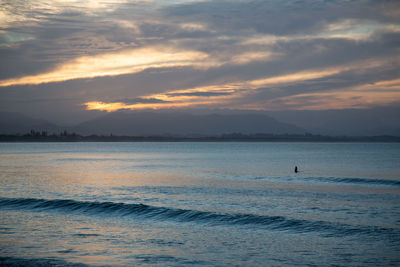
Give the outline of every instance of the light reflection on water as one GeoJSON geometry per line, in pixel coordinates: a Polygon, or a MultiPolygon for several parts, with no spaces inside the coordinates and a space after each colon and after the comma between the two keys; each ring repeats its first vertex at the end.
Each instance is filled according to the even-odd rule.
{"type": "Polygon", "coordinates": [[[0,256],[27,259],[61,259],[67,262],[100,265],[158,264],[163,265],[292,265],[296,264],[383,265],[399,263],[400,243],[400,182],[400,144],[264,143],[62,143],[22,144],[0,144],[0,199],[15,199],[24,204],[0,204],[0,256]],[[109,208],[105,203],[144,204],[145,211],[125,213],[109,208]],[[37,200],[74,200],[73,207],[59,206],[54,202],[44,203],[40,209],[26,202],[28,197],[37,200]],[[241,220],[246,220],[244,225],[236,223],[235,214],[242,214],[241,220]],[[301,173],[293,174],[293,165],[299,165],[301,173]],[[247,220],[254,215],[257,222],[247,220]],[[94,207],[89,206],[92,202],[100,203],[94,207]]]}

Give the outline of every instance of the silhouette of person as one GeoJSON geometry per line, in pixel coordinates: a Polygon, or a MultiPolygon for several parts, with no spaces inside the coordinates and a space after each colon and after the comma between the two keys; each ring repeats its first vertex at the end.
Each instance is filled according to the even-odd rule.
{"type": "Polygon", "coordinates": [[[298,167],[296,165],[294,171],[296,173],[298,173],[298,167]]]}

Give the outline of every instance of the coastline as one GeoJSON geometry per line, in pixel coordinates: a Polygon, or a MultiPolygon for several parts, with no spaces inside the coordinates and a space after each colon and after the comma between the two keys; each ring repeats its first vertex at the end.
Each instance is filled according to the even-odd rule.
{"type": "Polygon", "coordinates": [[[234,134],[228,134],[217,136],[202,136],[198,137],[188,136],[137,136],[95,135],[87,135],[87,136],[75,134],[57,135],[33,135],[29,134],[21,135],[8,135],[2,134],[0,137],[0,142],[4,143],[7,142],[375,142],[400,142],[400,137],[387,135],[381,136],[330,136],[306,134],[304,135],[288,135],[256,134],[252,135],[234,134]]]}

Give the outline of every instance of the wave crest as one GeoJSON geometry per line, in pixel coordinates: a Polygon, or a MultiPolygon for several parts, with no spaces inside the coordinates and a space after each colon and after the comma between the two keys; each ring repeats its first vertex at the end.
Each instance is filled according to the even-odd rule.
{"type": "Polygon", "coordinates": [[[346,224],[321,221],[313,221],[287,218],[282,216],[270,216],[250,214],[228,213],[219,213],[215,212],[152,206],[143,204],[132,204],[108,202],[92,202],[78,201],[66,199],[56,199],[52,200],[28,198],[0,198],[0,208],[7,209],[24,209],[36,211],[51,211],[55,210],[63,212],[90,215],[108,214],[116,216],[133,216],[137,218],[161,220],[172,220],[180,222],[188,222],[203,223],[211,225],[250,225],[262,227],[274,230],[302,232],[319,232],[329,236],[344,236],[358,234],[366,234],[370,235],[379,234],[385,234],[394,235],[400,237],[400,229],[386,228],[375,226],[355,226],[346,224]]]}

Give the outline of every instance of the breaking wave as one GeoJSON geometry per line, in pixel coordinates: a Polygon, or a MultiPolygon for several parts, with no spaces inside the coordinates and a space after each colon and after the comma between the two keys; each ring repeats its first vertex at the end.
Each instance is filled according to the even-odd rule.
{"type": "Polygon", "coordinates": [[[262,227],[273,230],[283,231],[304,232],[320,232],[326,236],[342,236],[362,234],[371,235],[378,235],[385,234],[400,237],[400,229],[374,226],[357,226],[340,223],[335,223],[323,221],[313,221],[288,218],[281,216],[269,216],[252,214],[234,213],[220,213],[216,212],[153,206],[142,204],[132,204],[108,202],[92,202],[78,201],[66,199],[56,199],[52,200],[28,198],[0,198],[0,208],[9,209],[40,211],[58,211],[70,213],[75,213],[87,215],[96,215],[109,214],[115,216],[132,216],[136,218],[160,220],[171,220],[181,222],[190,222],[207,224],[212,225],[250,225],[262,227]]]}
{"type": "Polygon", "coordinates": [[[381,179],[360,178],[351,178],[331,177],[310,177],[308,178],[303,178],[306,180],[312,180],[320,182],[342,183],[355,184],[376,185],[398,186],[400,187],[400,181],[395,180],[381,179]]]}

